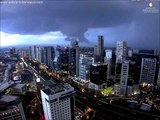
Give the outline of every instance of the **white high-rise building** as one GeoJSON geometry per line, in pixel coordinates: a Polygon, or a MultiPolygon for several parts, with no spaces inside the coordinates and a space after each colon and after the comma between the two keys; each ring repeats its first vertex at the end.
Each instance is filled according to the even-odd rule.
{"type": "Polygon", "coordinates": [[[36,46],[36,58],[34,59],[38,60],[39,56],[39,48],[41,47],[36,46]]]}
{"type": "Polygon", "coordinates": [[[108,59],[112,59],[112,57],[113,51],[110,49],[106,49],[105,52],[105,57],[108,61],[108,59]]]}
{"type": "Polygon", "coordinates": [[[105,52],[104,62],[107,63],[108,67],[107,65],[107,75],[110,75],[111,73],[111,69],[112,61],[112,57],[113,53],[111,49],[106,49],[105,52]]]}
{"type": "Polygon", "coordinates": [[[137,81],[137,79],[136,74],[137,76],[136,70],[137,70],[135,62],[136,61],[126,60],[124,61],[123,61],[121,69],[121,73],[120,84],[120,95],[131,95],[134,91],[135,89],[137,92],[138,88],[137,86],[140,85],[136,83],[137,81]]]}
{"type": "Polygon", "coordinates": [[[141,67],[140,81],[141,83],[154,84],[154,81],[156,69],[156,64],[157,60],[154,58],[142,58],[141,67]]]}
{"type": "Polygon", "coordinates": [[[133,51],[132,50],[128,50],[128,57],[132,57],[133,53],[133,51]]]}
{"type": "Polygon", "coordinates": [[[83,80],[89,80],[90,78],[90,66],[94,63],[94,59],[91,55],[87,54],[80,54],[79,65],[79,78],[83,80]]]}
{"type": "Polygon", "coordinates": [[[68,84],[61,85],[61,84],[54,83],[50,81],[51,82],[48,86],[44,86],[47,88],[41,90],[41,94],[42,102],[45,118],[47,120],[74,120],[74,109],[75,105],[74,98],[75,100],[74,96],[75,92],[73,87],[72,87],[68,84]]]}
{"type": "Polygon", "coordinates": [[[38,54],[38,60],[39,62],[43,62],[43,48],[39,47],[38,54]]]}
{"type": "Polygon", "coordinates": [[[120,87],[120,93],[121,95],[125,95],[127,90],[128,77],[129,73],[129,63],[130,62],[126,61],[122,64],[121,74],[120,87]]]}
{"type": "Polygon", "coordinates": [[[26,120],[26,119],[23,108],[22,104],[19,97],[11,95],[2,95],[0,99],[0,103],[3,104],[1,107],[3,110],[0,111],[0,120],[26,120]]]}
{"type": "Polygon", "coordinates": [[[121,63],[126,59],[127,53],[127,43],[124,41],[117,41],[116,52],[116,63],[121,63]]]}
{"type": "Polygon", "coordinates": [[[30,50],[31,56],[34,60],[36,57],[36,46],[34,45],[35,46],[31,46],[31,52],[30,50]]]}

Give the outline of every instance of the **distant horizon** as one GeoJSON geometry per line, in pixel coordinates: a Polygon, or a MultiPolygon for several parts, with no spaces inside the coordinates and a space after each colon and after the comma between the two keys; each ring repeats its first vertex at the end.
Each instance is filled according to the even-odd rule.
{"type": "MultiPolygon", "coordinates": [[[[56,47],[57,46],[61,46],[66,47],[64,46],[71,47],[70,45],[62,45],[55,44],[51,45],[19,45],[5,46],[0,46],[0,49],[3,48],[1,49],[6,48],[8,49],[14,47],[19,49],[28,48],[31,46],[35,46],[44,47],[51,46],[56,47]]],[[[159,50],[160,52],[160,47],[159,49],[153,48],[135,48],[127,46],[129,47],[127,48],[134,50],[132,49],[145,50],[159,50]]],[[[116,45],[115,47],[105,47],[104,45],[104,49],[116,49],[116,45]]],[[[81,45],[78,47],[85,47],[94,48],[94,46],[85,46],[81,45]]]]}

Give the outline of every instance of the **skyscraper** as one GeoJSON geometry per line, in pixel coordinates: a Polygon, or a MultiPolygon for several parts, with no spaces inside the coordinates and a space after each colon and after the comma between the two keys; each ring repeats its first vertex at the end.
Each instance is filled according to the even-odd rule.
{"type": "Polygon", "coordinates": [[[24,57],[28,56],[28,50],[26,49],[19,49],[18,52],[19,56],[24,57]]]}
{"type": "Polygon", "coordinates": [[[124,63],[122,62],[126,59],[127,53],[127,43],[123,41],[117,41],[116,52],[116,63],[124,63]]]}
{"type": "Polygon", "coordinates": [[[13,48],[10,48],[10,54],[12,55],[16,53],[16,51],[15,47],[11,47],[13,48]]]}
{"type": "Polygon", "coordinates": [[[94,59],[91,55],[87,54],[80,54],[79,63],[79,78],[83,80],[89,80],[90,78],[90,68],[93,63],[94,63],[94,59]]]}
{"type": "Polygon", "coordinates": [[[38,52],[38,61],[43,63],[44,61],[44,57],[43,59],[44,54],[43,50],[45,50],[41,47],[39,47],[38,52]]]}
{"type": "Polygon", "coordinates": [[[157,60],[154,58],[142,58],[141,69],[140,82],[143,83],[144,82],[150,84],[154,84],[154,81],[156,69],[157,60]]]}
{"type": "Polygon", "coordinates": [[[107,64],[105,63],[95,63],[91,65],[90,74],[90,82],[91,80],[90,88],[92,85],[94,89],[97,88],[95,89],[99,89],[103,88],[103,84],[106,83],[107,77],[107,64]]]}
{"type": "Polygon", "coordinates": [[[132,93],[134,89],[135,86],[139,85],[139,83],[137,83],[137,77],[138,79],[140,78],[136,76],[138,75],[137,72],[137,67],[135,61],[133,61],[125,60],[122,64],[121,72],[120,85],[120,94],[123,95],[127,95],[132,93]]]}
{"type": "Polygon", "coordinates": [[[122,64],[121,74],[120,87],[120,94],[122,95],[126,95],[127,87],[128,81],[129,67],[129,62],[128,61],[122,64]]]}
{"type": "Polygon", "coordinates": [[[76,49],[76,75],[78,78],[79,74],[79,46],[77,46],[76,49]]]}
{"type": "Polygon", "coordinates": [[[38,60],[39,56],[39,46],[36,46],[36,53],[35,57],[37,58],[34,59],[38,60]]]}
{"type": "Polygon", "coordinates": [[[30,52],[32,59],[35,59],[36,57],[36,46],[34,45],[30,47],[30,52]]]}
{"type": "Polygon", "coordinates": [[[98,61],[97,58],[97,45],[95,45],[94,48],[94,61],[97,62],[98,61]]]}
{"type": "Polygon", "coordinates": [[[74,75],[78,76],[79,72],[79,50],[78,41],[74,40],[76,41],[72,41],[71,43],[71,47],[69,52],[69,56],[70,68],[70,75],[72,76],[76,76],[74,75]]]}
{"type": "Polygon", "coordinates": [[[108,66],[107,70],[107,74],[108,76],[111,75],[111,71],[112,63],[112,57],[113,53],[112,50],[107,49],[106,51],[105,49],[105,53],[104,62],[108,64],[107,68],[108,66]]]}
{"type": "Polygon", "coordinates": [[[73,40],[72,42],[71,40],[71,48],[77,48],[78,46],[78,41],[77,40],[73,40]]]}
{"type": "Polygon", "coordinates": [[[116,82],[120,82],[121,76],[122,63],[116,63],[115,66],[115,80],[116,82]]]}
{"type": "MultiPolygon", "coordinates": [[[[158,84],[156,83],[158,78],[158,71],[159,67],[158,69],[159,65],[159,62],[158,64],[159,58],[159,57],[154,55],[148,54],[134,54],[133,53],[132,58],[129,58],[136,62],[137,70],[136,70],[139,75],[138,74],[139,78],[142,74],[141,70],[142,72],[142,66],[143,68],[142,62],[143,58],[149,59],[148,58],[153,60],[154,58],[156,61],[156,65],[154,78],[153,82],[154,80],[154,85],[158,84]]],[[[139,80],[141,79],[140,77],[139,80]]]]}
{"type": "Polygon", "coordinates": [[[60,70],[67,71],[69,70],[69,47],[61,47],[58,52],[57,61],[57,66],[60,70]]]}
{"type": "Polygon", "coordinates": [[[98,40],[97,51],[97,62],[103,62],[104,60],[104,40],[103,36],[98,36],[98,40]]]}
{"type": "Polygon", "coordinates": [[[71,77],[72,75],[72,77],[76,75],[76,49],[72,48],[70,48],[69,53],[69,61],[70,65],[69,66],[69,71],[71,77]]]}
{"type": "Polygon", "coordinates": [[[72,87],[68,84],[61,85],[61,84],[54,83],[53,81],[48,81],[48,85],[43,89],[41,90],[41,94],[42,102],[45,118],[47,120],[74,120],[74,109],[75,105],[74,96],[75,92],[73,87],[72,87]]]}
{"type": "Polygon", "coordinates": [[[43,53],[44,57],[44,62],[48,67],[53,68],[53,63],[55,55],[55,52],[53,47],[49,46],[48,47],[44,47],[44,55],[43,53]]]}

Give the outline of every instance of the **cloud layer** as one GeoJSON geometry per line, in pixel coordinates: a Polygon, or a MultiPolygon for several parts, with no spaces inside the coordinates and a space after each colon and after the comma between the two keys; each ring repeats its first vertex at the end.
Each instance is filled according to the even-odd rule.
{"type": "Polygon", "coordinates": [[[16,34],[12,34],[1,32],[0,31],[1,37],[1,45],[4,46],[20,45],[26,45],[27,42],[27,45],[34,45],[32,44],[41,45],[55,45],[57,44],[64,45],[64,43],[67,45],[71,44],[68,42],[70,41],[66,42],[65,40],[66,36],[64,35],[59,31],[55,32],[49,32],[39,35],[26,35],[16,34]]]}
{"type": "MultiPolygon", "coordinates": [[[[115,1],[110,0],[106,1],[73,1],[75,0],[69,1],[59,1],[43,0],[43,4],[1,4],[1,32],[12,34],[31,35],[41,35],[45,33],[59,31],[64,35],[68,37],[64,38],[68,40],[72,37],[77,37],[80,41],[85,42],[91,42],[92,40],[84,34],[89,32],[91,28],[96,32],[92,32],[92,38],[96,39],[95,34],[98,33],[103,33],[104,35],[108,35],[106,38],[115,38],[114,40],[120,40],[124,38],[132,43],[136,45],[141,41],[145,42],[146,41],[153,41],[158,42],[159,38],[158,33],[159,35],[159,18],[158,14],[146,14],[141,10],[147,7],[147,3],[135,3],[127,1],[119,1],[115,0],[115,1]],[[106,31],[111,32],[115,34],[110,34],[106,33],[106,31]],[[120,36],[122,38],[116,38],[120,36]]],[[[156,7],[159,4],[155,3],[156,7]]],[[[148,45],[145,46],[149,47],[148,45]]]]}

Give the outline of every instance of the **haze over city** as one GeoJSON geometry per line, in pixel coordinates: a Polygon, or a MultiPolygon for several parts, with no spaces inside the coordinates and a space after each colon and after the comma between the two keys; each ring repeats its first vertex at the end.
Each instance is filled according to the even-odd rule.
{"type": "MultiPolygon", "coordinates": [[[[39,3],[35,4],[21,4],[23,3],[15,4],[16,3],[9,4],[1,3],[5,1],[2,0],[0,5],[1,9],[0,14],[1,18],[0,19],[1,24],[0,28],[1,42],[1,46],[31,45],[35,44],[40,45],[49,45],[54,44],[65,45],[69,45],[71,40],[75,39],[80,41],[80,45],[91,46],[97,44],[97,35],[104,35],[104,47],[115,47],[116,41],[121,40],[126,41],[129,47],[140,48],[154,48],[158,49],[160,42],[159,31],[160,21],[158,13],[146,13],[143,11],[149,7],[149,2],[143,1],[138,2],[135,0],[119,0],[111,1],[113,0],[99,1],[93,1],[89,0],[87,1],[73,0],[63,1],[53,0],[55,1],[48,0],[44,0],[39,3]]],[[[158,1],[152,1],[154,9],[158,9],[160,7],[158,1]]]]}

